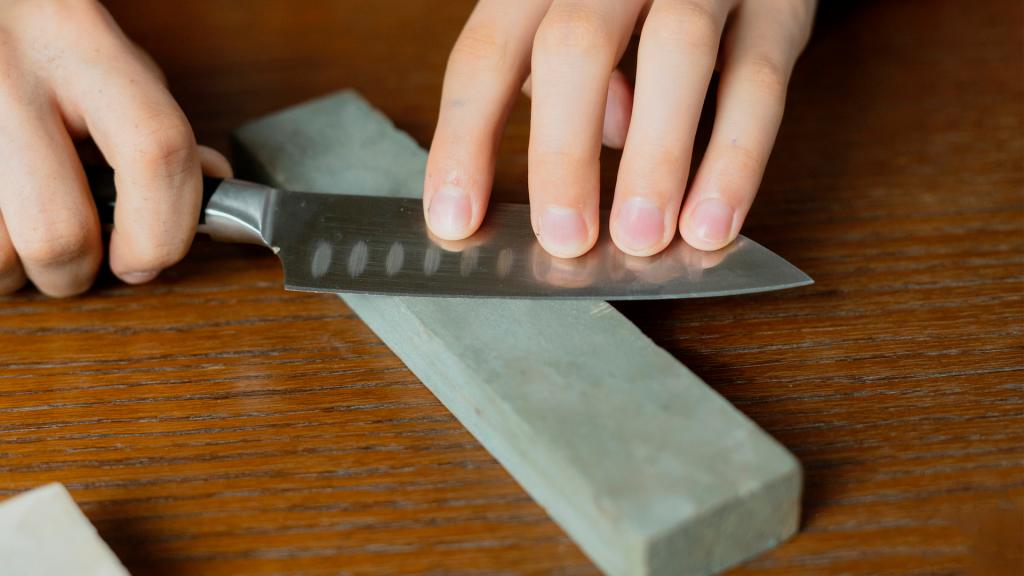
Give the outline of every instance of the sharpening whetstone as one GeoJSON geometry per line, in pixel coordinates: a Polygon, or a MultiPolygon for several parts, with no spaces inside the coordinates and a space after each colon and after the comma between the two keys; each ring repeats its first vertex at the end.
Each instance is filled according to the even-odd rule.
{"type": "MultiPolygon", "coordinates": [[[[774,546],[796,531],[803,477],[798,460],[605,302],[442,299],[349,295],[343,299],[567,532],[606,574],[618,575],[706,574],[721,570],[774,546]]],[[[355,93],[346,90],[249,123],[235,134],[241,175],[285,188],[353,194],[420,197],[427,154],[407,135],[355,93]]]]}
{"type": "Polygon", "coordinates": [[[0,573],[4,576],[128,576],[128,572],[98,534],[95,529],[78,507],[63,485],[55,482],[0,502],[0,573]]]}

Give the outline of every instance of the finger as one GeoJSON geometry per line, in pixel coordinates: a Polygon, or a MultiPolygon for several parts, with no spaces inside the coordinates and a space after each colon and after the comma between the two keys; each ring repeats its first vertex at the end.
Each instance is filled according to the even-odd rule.
{"type": "Polygon", "coordinates": [[[721,35],[730,7],[729,3],[710,0],[655,0],[645,22],[640,40],[634,110],[619,173],[611,217],[610,234],[618,247],[631,255],[646,256],[662,251],[673,239],[686,185],[697,126],[717,56],[721,35]]]}
{"type": "Polygon", "coordinates": [[[215,149],[202,145],[198,147],[199,158],[203,173],[212,176],[219,178],[233,178],[234,174],[233,169],[225,156],[215,149]]]}
{"type": "Polygon", "coordinates": [[[20,289],[27,281],[20,261],[8,234],[1,213],[0,216],[0,295],[10,294],[20,289]]]}
{"type": "Polygon", "coordinates": [[[633,88],[624,74],[620,70],[615,70],[610,80],[602,133],[602,142],[607,147],[620,150],[624,148],[631,121],[634,98],[633,88]]]}
{"type": "Polygon", "coordinates": [[[424,187],[424,207],[428,224],[435,235],[448,240],[460,240],[472,234],[482,222],[492,187],[496,154],[506,117],[529,68],[529,53],[533,35],[551,0],[533,0],[511,3],[504,0],[482,0],[476,7],[452,51],[446,71],[439,118],[429,156],[424,187]]]}
{"type": "Polygon", "coordinates": [[[596,0],[585,3],[573,0],[556,0],[537,33],[532,57],[533,95],[529,157],[529,181],[532,222],[541,245],[553,255],[561,257],[576,257],[588,251],[595,244],[599,231],[598,219],[600,183],[599,160],[608,89],[613,70],[627,44],[643,2],[618,0],[596,0]]]}
{"type": "MultiPolygon", "coordinates": [[[[84,292],[92,283],[102,259],[102,246],[97,215],[72,143],[52,102],[44,91],[35,87],[32,82],[13,73],[0,82],[0,160],[0,208],[8,237],[18,255],[23,270],[41,292],[54,297],[65,297],[84,292]]],[[[17,67],[4,67],[9,71],[17,67]]]]}
{"type": "Polygon", "coordinates": [[[123,42],[98,43],[96,50],[104,51],[104,57],[91,60],[91,66],[72,74],[55,86],[71,117],[80,118],[114,170],[117,196],[110,246],[110,267],[125,282],[136,284],[151,280],[162,270],[180,260],[191,245],[199,215],[202,183],[199,154],[192,131],[183,113],[157,76],[137,57],[135,49],[123,42]]]}
{"type": "MultiPolygon", "coordinates": [[[[633,88],[626,76],[621,70],[615,69],[612,74],[609,84],[602,133],[602,143],[609,148],[618,149],[623,149],[629,128],[633,104],[633,88]]],[[[527,97],[532,97],[532,83],[529,77],[523,87],[523,91],[527,97]]]]}
{"type": "Polygon", "coordinates": [[[702,250],[715,250],[727,245],[737,236],[756,194],[782,118],[787,87],[793,66],[808,38],[813,18],[814,1],[809,0],[775,0],[770,1],[745,2],[737,11],[732,29],[726,41],[716,118],[710,142],[681,215],[679,229],[688,243],[702,250]]]}

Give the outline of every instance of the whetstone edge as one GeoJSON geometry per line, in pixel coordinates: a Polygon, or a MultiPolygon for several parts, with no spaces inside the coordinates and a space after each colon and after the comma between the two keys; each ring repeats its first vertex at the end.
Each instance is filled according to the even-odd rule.
{"type": "MultiPolygon", "coordinates": [[[[770,548],[794,533],[799,525],[802,470],[796,458],[605,302],[450,299],[348,295],[343,299],[607,574],[703,574],[717,572],[770,548]]],[[[234,136],[240,175],[285,188],[351,194],[420,197],[427,155],[416,142],[354,92],[343,91],[273,114],[242,127],[234,136]]]]}

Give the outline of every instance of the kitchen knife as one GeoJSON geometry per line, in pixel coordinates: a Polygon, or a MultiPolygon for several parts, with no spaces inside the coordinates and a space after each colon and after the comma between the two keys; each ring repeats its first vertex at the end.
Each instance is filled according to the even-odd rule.
{"type": "MultiPolygon", "coordinates": [[[[770,291],[814,283],[805,273],[767,249],[742,236],[721,251],[705,252],[692,248],[678,237],[660,254],[646,258],[627,255],[617,248],[604,230],[592,251],[575,259],[554,258],[541,248],[532,230],[528,205],[492,203],[482,228],[469,239],[452,243],[433,236],[427,229],[420,200],[280,190],[252,182],[205,177],[199,231],[219,241],[257,244],[271,248],[283,262],[285,289],[300,291],[383,294],[412,296],[627,300],[709,297],[770,291]]],[[[87,174],[102,222],[113,223],[114,193],[113,172],[108,168],[87,168],[87,174]]]]}

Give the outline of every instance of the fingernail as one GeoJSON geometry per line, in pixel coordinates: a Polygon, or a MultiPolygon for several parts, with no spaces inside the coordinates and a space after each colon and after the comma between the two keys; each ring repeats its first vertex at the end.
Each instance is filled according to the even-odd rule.
{"type": "Polygon", "coordinates": [[[634,197],[625,203],[620,209],[616,219],[617,239],[624,244],[626,249],[638,252],[643,252],[659,244],[664,240],[665,230],[665,213],[652,201],[643,197],[634,197]]]}
{"type": "Polygon", "coordinates": [[[696,207],[690,217],[690,227],[699,239],[709,244],[721,245],[729,241],[731,235],[735,213],[734,209],[719,198],[709,198],[700,202],[696,207]]]}
{"type": "Polygon", "coordinates": [[[468,194],[460,188],[452,186],[444,186],[433,195],[428,210],[429,223],[432,231],[445,239],[456,240],[462,239],[467,235],[472,213],[471,201],[468,194]]]}
{"type": "Polygon", "coordinates": [[[142,284],[153,280],[159,273],[159,271],[146,271],[144,272],[133,272],[120,274],[121,279],[130,284],[142,284]]]}
{"type": "Polygon", "coordinates": [[[546,210],[541,219],[540,226],[540,240],[544,248],[556,256],[565,257],[576,257],[583,251],[588,236],[586,224],[580,209],[551,205],[546,210]]]}

